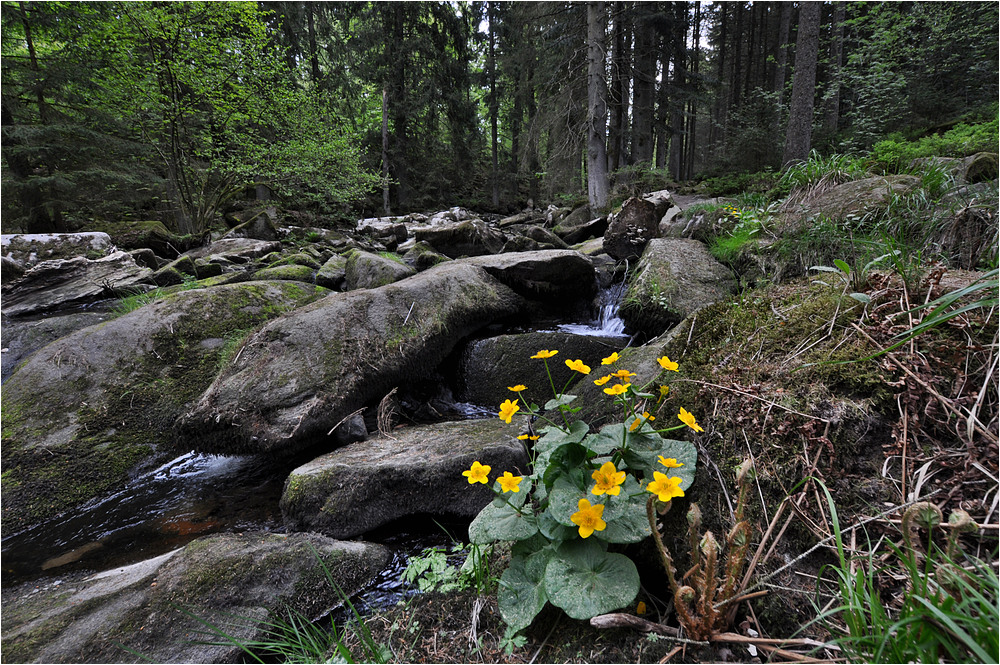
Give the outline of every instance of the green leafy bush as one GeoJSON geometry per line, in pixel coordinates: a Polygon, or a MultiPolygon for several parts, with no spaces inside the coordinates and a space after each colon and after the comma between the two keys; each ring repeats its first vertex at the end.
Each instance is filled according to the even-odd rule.
{"type": "Polygon", "coordinates": [[[885,139],[874,144],[871,151],[871,159],[883,172],[896,173],[906,169],[915,159],[935,156],[946,157],[963,157],[983,151],[996,152],[998,144],[998,119],[994,116],[992,120],[974,124],[960,123],[942,134],[934,134],[915,141],[908,141],[899,133],[891,134],[885,139]]]}

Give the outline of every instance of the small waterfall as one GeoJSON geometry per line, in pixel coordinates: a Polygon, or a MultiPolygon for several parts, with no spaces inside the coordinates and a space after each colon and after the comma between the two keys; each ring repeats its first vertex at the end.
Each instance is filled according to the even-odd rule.
{"type": "Polygon", "coordinates": [[[625,322],[619,317],[619,311],[627,289],[627,282],[623,280],[600,289],[595,299],[596,319],[586,324],[562,324],[556,327],[560,331],[581,335],[615,337],[625,337],[625,322]]]}

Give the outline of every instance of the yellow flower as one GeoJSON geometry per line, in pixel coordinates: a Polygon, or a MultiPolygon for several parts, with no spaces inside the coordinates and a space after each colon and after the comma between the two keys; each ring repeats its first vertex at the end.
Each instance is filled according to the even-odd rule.
{"type": "Polygon", "coordinates": [[[679,367],[678,363],[670,360],[668,356],[664,356],[657,359],[657,361],[664,370],[673,371],[677,372],[679,367]]]}
{"type": "Polygon", "coordinates": [[[617,352],[613,352],[610,356],[602,359],[602,365],[608,365],[612,364],[617,361],[620,357],[617,352]]]}
{"type": "Polygon", "coordinates": [[[525,386],[521,384],[517,384],[517,385],[510,387],[508,387],[508,390],[515,392],[520,392],[526,390],[526,386],[525,386]]]}
{"type": "Polygon", "coordinates": [[[602,386],[608,382],[612,377],[610,374],[599,379],[594,380],[595,385],[600,386],[602,386]]]}
{"type": "Polygon", "coordinates": [[[647,491],[657,495],[658,500],[662,502],[667,502],[674,498],[684,496],[684,492],[678,487],[683,480],[679,477],[669,477],[657,471],[654,471],[654,480],[647,485],[647,491]]]}
{"type": "Polygon", "coordinates": [[[498,415],[503,420],[508,423],[511,423],[512,416],[518,411],[521,410],[516,400],[512,401],[508,399],[504,401],[501,405],[500,411],[498,415]]]}
{"type": "Polygon", "coordinates": [[[578,360],[566,360],[565,362],[566,366],[575,371],[585,374],[589,374],[591,370],[590,366],[585,365],[582,360],[576,359],[578,360]]]}
{"type": "Polygon", "coordinates": [[[647,610],[646,604],[642,601],[639,601],[636,608],[636,613],[640,615],[645,614],[647,610]]]}
{"type": "Polygon", "coordinates": [[[534,441],[539,439],[539,435],[535,435],[523,434],[517,437],[520,440],[529,440],[534,441]]]}
{"type": "Polygon", "coordinates": [[[694,415],[688,412],[681,406],[678,417],[682,422],[697,432],[704,432],[703,428],[698,425],[694,415]]]}
{"type": "Polygon", "coordinates": [[[669,386],[665,385],[661,385],[659,389],[660,397],[661,400],[665,398],[668,395],[669,391],[669,386]]]}
{"type": "Polygon", "coordinates": [[[604,530],[607,526],[605,521],[601,519],[604,508],[604,504],[591,505],[587,499],[583,498],[578,501],[578,511],[571,516],[571,521],[579,527],[579,533],[582,538],[587,538],[595,532],[604,530]]]}
{"type": "Polygon", "coordinates": [[[659,462],[664,466],[668,468],[679,468],[685,465],[679,462],[674,458],[664,458],[663,456],[659,456],[659,462]]]}
{"type": "Polygon", "coordinates": [[[478,461],[474,461],[470,469],[463,472],[462,475],[467,476],[469,484],[474,484],[478,482],[485,484],[488,484],[488,475],[491,469],[490,465],[483,465],[478,461]]]}
{"type": "Polygon", "coordinates": [[[619,379],[623,381],[627,381],[630,377],[636,376],[636,374],[624,369],[622,369],[611,375],[612,376],[619,379]]]}
{"type": "Polygon", "coordinates": [[[530,357],[533,359],[544,359],[552,357],[559,352],[556,350],[541,350],[536,354],[530,357]]]}
{"type": "Polygon", "coordinates": [[[609,461],[604,463],[601,467],[593,472],[592,477],[596,482],[595,486],[591,490],[592,494],[597,495],[607,494],[611,496],[619,496],[621,489],[620,485],[624,482],[626,475],[625,471],[618,471],[614,463],[609,461]]]}
{"type": "Polygon", "coordinates": [[[630,432],[638,428],[644,420],[652,421],[656,419],[655,416],[651,416],[648,411],[644,411],[641,416],[636,418],[633,422],[629,429],[630,432]]]}
{"type": "Polygon", "coordinates": [[[513,476],[509,471],[505,471],[502,477],[497,478],[503,492],[511,492],[516,493],[520,491],[519,487],[519,483],[523,480],[523,476],[513,476]]]}
{"type": "Polygon", "coordinates": [[[604,392],[610,395],[616,396],[625,393],[630,385],[631,384],[617,384],[617,385],[604,389],[604,392]]]}

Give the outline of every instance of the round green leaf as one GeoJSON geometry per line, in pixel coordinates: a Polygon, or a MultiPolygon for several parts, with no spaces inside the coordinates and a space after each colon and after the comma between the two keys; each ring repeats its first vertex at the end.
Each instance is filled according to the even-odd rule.
{"type": "Polygon", "coordinates": [[[562,544],[546,566],[544,579],[549,601],[564,610],[573,619],[586,619],[630,605],[638,593],[640,582],[638,573],[634,564],[629,558],[621,554],[605,552],[597,541],[577,540],[562,544]]]}
{"type": "Polygon", "coordinates": [[[498,506],[491,503],[486,506],[476,517],[469,526],[469,539],[474,544],[487,544],[497,541],[514,541],[529,538],[538,531],[535,518],[528,509],[523,509],[527,514],[518,513],[515,509],[506,504],[498,506]]]}
{"type": "Polygon", "coordinates": [[[669,476],[678,476],[682,478],[681,489],[686,491],[694,481],[698,454],[696,446],[692,442],[668,439],[661,439],[662,446],[653,458],[649,466],[649,478],[652,479],[652,471],[659,471],[669,476]],[[659,461],[660,456],[667,458],[673,458],[684,465],[678,468],[666,468],[659,461]]]}
{"type": "Polygon", "coordinates": [[[603,518],[607,524],[605,530],[594,533],[597,537],[610,543],[635,543],[640,542],[651,534],[649,523],[645,507],[648,494],[643,492],[637,481],[629,474],[619,495],[609,499],[604,512],[603,518]]]}
{"type": "Polygon", "coordinates": [[[527,627],[544,607],[548,600],[543,579],[547,564],[552,555],[552,549],[546,548],[527,556],[513,556],[510,564],[501,577],[497,594],[499,609],[502,617],[511,632],[515,632],[527,627]]]}

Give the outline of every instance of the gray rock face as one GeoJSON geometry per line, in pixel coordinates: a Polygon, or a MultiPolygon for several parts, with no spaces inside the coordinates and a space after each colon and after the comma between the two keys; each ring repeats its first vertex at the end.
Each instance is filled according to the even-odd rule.
{"type": "Polygon", "coordinates": [[[609,217],[608,228],[604,236],[604,250],[612,257],[618,260],[630,259],[639,257],[649,241],[657,236],[660,217],[657,214],[657,206],[652,202],[632,196],[625,202],[621,210],[609,217]]]}
{"type": "Polygon", "coordinates": [[[490,489],[481,484],[470,485],[463,473],[475,461],[491,466],[490,481],[505,471],[520,475],[530,472],[524,446],[515,438],[524,428],[516,419],[509,425],[497,418],[412,427],[394,431],[392,438],[379,438],[352,444],[320,457],[294,470],[286,482],[281,504],[284,520],[289,529],[316,531],[338,538],[354,537],[403,517],[417,514],[475,516],[493,498],[490,489]]]}
{"type": "Polygon", "coordinates": [[[628,339],[577,335],[560,332],[536,332],[520,334],[503,335],[471,341],[462,348],[459,367],[458,399],[482,405],[495,405],[497,409],[504,399],[515,399],[516,395],[507,388],[521,383],[526,386],[525,398],[542,405],[553,396],[543,360],[530,358],[542,349],[560,351],[548,363],[556,388],[561,390],[570,378],[584,376],[567,368],[564,361],[580,359],[591,368],[592,379],[602,376],[601,359],[622,348],[628,339]]]}
{"type": "Polygon", "coordinates": [[[342,291],[346,277],[346,271],[347,259],[341,255],[334,255],[324,263],[315,276],[316,284],[325,288],[342,291]]]}
{"type": "Polygon", "coordinates": [[[337,593],[326,580],[320,561],[347,595],[352,595],[375,577],[392,558],[384,546],[368,543],[341,542],[316,534],[249,533],[211,535],[189,543],[186,547],[143,562],[79,579],[62,580],[32,592],[28,586],[4,588],[3,656],[4,662],[135,662],[139,653],[151,662],[208,663],[236,662],[243,655],[236,645],[212,646],[197,643],[216,639],[198,619],[219,627],[238,640],[249,641],[266,636],[260,622],[288,607],[314,620],[341,602],[337,593]]]}
{"type": "Polygon", "coordinates": [[[188,251],[186,255],[196,259],[202,258],[212,261],[214,256],[226,262],[239,263],[246,263],[253,259],[261,257],[281,249],[281,243],[277,241],[258,240],[247,238],[224,238],[207,245],[188,251]]]}
{"type": "Polygon", "coordinates": [[[281,238],[276,226],[278,216],[276,208],[269,207],[256,213],[249,219],[228,231],[223,238],[244,238],[268,241],[275,241],[281,238]]]}
{"type": "Polygon", "coordinates": [[[78,312],[70,314],[43,318],[36,320],[21,320],[4,318],[0,332],[1,344],[3,348],[2,359],[2,380],[6,381],[17,366],[31,354],[57,339],[76,331],[101,322],[108,318],[108,314],[101,312],[78,312]]]}
{"type": "Polygon", "coordinates": [[[416,229],[414,235],[418,242],[427,242],[439,252],[451,258],[466,256],[477,256],[500,253],[506,241],[503,233],[491,227],[484,221],[476,219],[416,229]]]}
{"type": "Polygon", "coordinates": [[[377,288],[400,280],[416,274],[416,270],[410,266],[387,257],[372,253],[358,250],[353,250],[346,255],[344,290],[377,288]]]}
{"type": "Polygon", "coordinates": [[[709,253],[703,243],[694,240],[662,238],[650,241],[629,284],[620,312],[628,331],[641,333],[650,338],[661,334],[669,327],[678,323],[698,309],[726,297],[735,291],[736,283],[731,271],[716,261],[709,253]]]}
{"type": "Polygon", "coordinates": [[[78,233],[26,234],[0,235],[0,247],[4,256],[13,260],[26,268],[43,261],[73,258],[78,256],[97,258],[110,254],[114,249],[111,239],[106,233],[98,232],[78,233]]]}
{"type": "Polygon", "coordinates": [[[423,375],[437,367],[463,337],[488,324],[514,314],[524,306],[523,300],[480,268],[449,262],[385,287],[332,294],[266,326],[249,337],[241,353],[226,366],[194,407],[178,421],[178,431],[185,445],[203,452],[293,452],[327,438],[332,428],[346,416],[387,394],[391,389],[423,375]]]}
{"type": "Polygon", "coordinates": [[[461,263],[482,267],[492,276],[527,298],[559,302],[564,305],[569,301],[591,298],[596,290],[595,270],[589,259],[574,250],[540,250],[531,252],[508,253],[492,256],[475,257],[462,259],[461,263]]]}
{"type": "Polygon", "coordinates": [[[121,317],[74,332],[35,352],[4,384],[3,389],[3,520],[3,529],[25,527],[119,487],[133,473],[166,457],[171,441],[171,427],[176,417],[209,386],[217,371],[224,352],[236,354],[240,337],[266,320],[329,293],[311,285],[288,282],[249,282],[174,293],[121,317]]]}
{"type": "Polygon", "coordinates": [[[797,204],[785,204],[789,209],[782,214],[783,224],[799,225],[807,223],[811,216],[820,212],[833,220],[845,219],[850,215],[862,216],[866,213],[884,207],[893,194],[906,194],[919,185],[920,179],[911,175],[890,175],[867,178],[843,183],[817,195],[808,197],[797,204]]]}
{"type": "Polygon", "coordinates": [[[20,278],[13,281],[4,281],[2,288],[3,297],[2,304],[3,313],[9,316],[20,316],[93,301],[101,297],[109,297],[113,292],[137,286],[146,280],[152,273],[150,269],[139,266],[131,255],[122,251],[116,251],[109,255],[92,261],[80,255],[74,258],[43,261],[26,271],[20,278]]]}

